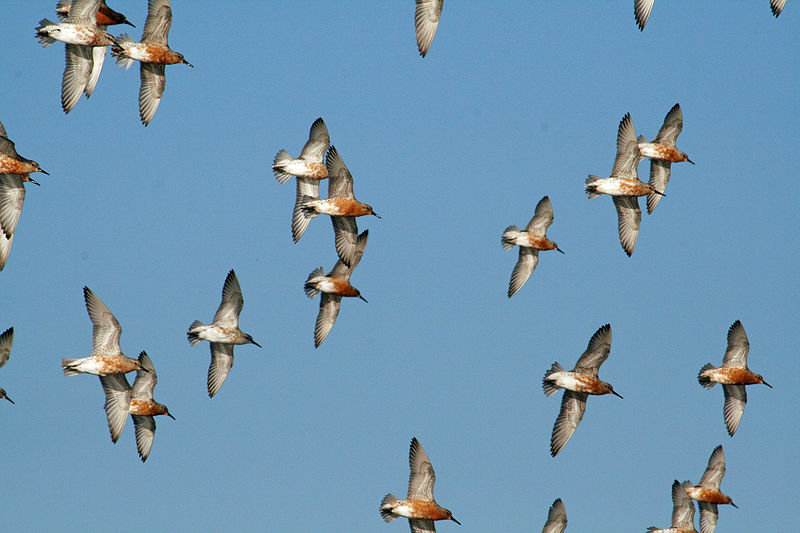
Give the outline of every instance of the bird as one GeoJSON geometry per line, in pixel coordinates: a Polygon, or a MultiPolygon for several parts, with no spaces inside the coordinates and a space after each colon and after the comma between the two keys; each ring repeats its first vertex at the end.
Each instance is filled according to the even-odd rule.
{"type": "Polygon", "coordinates": [[[437,30],[442,10],[444,0],[416,0],[415,17],[415,23],[416,37],[418,49],[421,56],[425,57],[431,45],[437,30]]]}
{"type": "Polygon", "coordinates": [[[651,533],[698,533],[694,526],[695,507],[693,502],[689,497],[685,488],[678,480],[674,480],[671,491],[673,504],[673,509],[670,528],[660,529],[652,526],[646,530],[651,533]]]}
{"type": "Polygon", "coordinates": [[[329,178],[329,192],[327,200],[305,195],[296,202],[293,218],[293,234],[302,236],[311,220],[320,214],[330,215],[334,229],[336,248],[340,258],[349,265],[353,259],[357,229],[355,217],[366,215],[373,215],[380,218],[371,206],[356,200],[353,191],[353,178],[335,147],[331,146],[326,156],[326,165],[329,178]]]}
{"type": "MultiPolygon", "coordinates": [[[[91,63],[77,65],[73,74],[75,86],[80,84],[85,77],[83,92],[89,99],[96,85],[104,63],[107,46],[91,47],[91,63]],[[90,71],[87,77],[85,67],[90,67],[90,71]]],[[[135,27],[132,23],[128,21],[124,14],[115,11],[108,7],[105,0],[101,0],[95,19],[98,29],[106,32],[108,25],[126,24],[135,27]]],[[[59,0],[55,11],[60,21],[64,22],[70,13],[72,0],[59,0]]],[[[77,59],[80,63],[85,61],[85,54],[78,54],[77,59]]],[[[74,100],[73,107],[80,97],[79,91],[76,98],[73,93],[69,93],[74,100]]]]}
{"type": "Polygon", "coordinates": [[[705,364],[698,373],[698,381],[705,389],[710,389],[717,383],[722,384],[725,399],[723,413],[726,426],[729,436],[734,435],[740,423],[747,400],[746,385],[763,384],[771,388],[773,387],[765,381],[761,375],[751,372],[747,366],[747,359],[750,345],[744,328],[740,321],[736,320],[729,328],[727,336],[727,346],[721,367],[717,368],[710,363],[705,364]]]}
{"type": "MultiPolygon", "coordinates": [[[[0,369],[8,362],[13,342],[14,334],[13,326],[5,331],[0,336],[0,369]]],[[[9,396],[8,398],[6,391],[2,388],[0,388],[0,399],[6,399],[13,404],[15,403],[9,396]]]]}
{"type": "Polygon", "coordinates": [[[684,481],[684,488],[689,497],[699,502],[700,514],[700,533],[713,533],[718,519],[718,504],[729,504],[738,509],[731,498],[720,491],[720,484],[726,470],[725,463],[725,458],[722,445],[718,445],[713,451],[709,459],[708,464],[699,483],[695,486],[689,481],[684,481]]]}
{"type": "Polygon", "coordinates": [[[638,143],[646,141],[643,136],[637,139],[629,112],[622,119],[618,129],[616,158],[610,178],[600,178],[591,174],[585,183],[585,190],[589,200],[603,194],[611,195],[618,214],[618,227],[620,242],[626,254],[630,257],[634,250],[638,236],[641,219],[641,213],[638,203],[638,196],[654,193],[663,195],[663,191],[657,191],[652,185],[642,182],[638,179],[637,166],[643,158],[638,148],[638,143]]]}
{"type": "Polygon", "coordinates": [[[283,148],[274,157],[272,169],[277,181],[282,184],[289,180],[292,176],[296,176],[296,198],[291,227],[294,243],[298,242],[307,228],[309,220],[304,217],[299,206],[305,197],[319,198],[319,181],[328,177],[328,173],[324,160],[325,155],[330,146],[330,138],[328,130],[322,118],[320,117],[313,122],[309,133],[309,137],[303,148],[299,157],[295,159],[283,148]]]}
{"type": "Polygon", "coordinates": [[[156,426],[154,416],[163,415],[175,419],[166,406],[153,400],[153,390],[157,383],[157,377],[154,366],[146,352],[142,351],[138,357],[142,368],[138,370],[132,388],[123,374],[112,374],[104,376],[99,376],[106,398],[104,407],[106,412],[108,424],[112,442],[116,443],[124,428],[128,413],[132,416],[134,422],[138,453],[142,462],[146,461],[152,448],[156,426]]]}
{"type": "Polygon", "coordinates": [[[112,56],[116,58],[118,66],[127,70],[135,59],[140,62],[140,81],[139,104],[140,118],[143,125],[147,126],[153,118],[163,96],[166,84],[165,75],[165,65],[181,63],[194,67],[181,54],[170,49],[168,42],[168,35],[172,21],[172,13],[169,0],[149,0],[148,13],[140,42],[134,42],[127,33],[116,37],[116,44],[112,48],[112,56]]]}
{"type": "Polygon", "coordinates": [[[238,279],[232,268],[227,275],[222,290],[222,299],[211,324],[204,324],[196,319],[190,326],[187,335],[190,345],[194,346],[205,340],[210,341],[211,361],[208,372],[207,384],[209,398],[213,397],[223,384],[233,365],[234,359],[234,345],[251,344],[261,347],[250,335],[241,331],[238,326],[239,316],[243,307],[243,298],[238,279]]]}
{"type": "Polygon", "coordinates": [[[451,520],[461,525],[459,521],[454,518],[451,511],[440,506],[436,503],[433,494],[433,489],[435,481],[435,473],[429,458],[418,440],[414,437],[411,441],[409,455],[410,474],[407,499],[399,499],[390,493],[383,498],[379,510],[381,517],[388,523],[399,517],[408,518],[410,527],[412,533],[426,533],[435,532],[435,520],[451,520]]]}
{"type": "Polygon", "coordinates": [[[553,503],[549,509],[548,514],[548,518],[543,528],[542,533],[562,533],[565,531],[567,524],[567,519],[565,507],[561,499],[557,498],[553,503]]]}
{"type": "Polygon", "coordinates": [[[316,320],[314,336],[316,349],[325,340],[333,326],[339,313],[342,297],[357,297],[367,302],[358,289],[354,288],[349,281],[351,274],[360,261],[368,240],[368,230],[366,230],[356,238],[354,255],[349,266],[339,259],[331,271],[326,275],[321,266],[310,273],[304,285],[305,294],[311,299],[321,292],[320,309],[316,320]]]}
{"type": "Polygon", "coordinates": [[[550,447],[551,454],[554,458],[567,443],[583,417],[586,407],[586,402],[589,394],[601,395],[610,393],[622,398],[613,388],[611,384],[602,381],[597,378],[599,368],[608,357],[610,352],[612,333],[610,324],[605,324],[596,331],[589,341],[586,351],[581,355],[572,371],[567,371],[557,362],[553,363],[550,369],[546,372],[542,382],[545,395],[549,397],[561,388],[565,389],[559,414],[553,428],[550,447]]]}
{"type": "Polygon", "coordinates": [[[76,0],[71,3],[69,11],[59,24],[43,18],[37,28],[38,41],[46,47],[58,40],[65,43],[65,68],[62,79],[62,110],[69,114],[85,91],[88,97],[92,92],[99,76],[105,52],[105,47],[115,44],[117,40],[97,24],[97,15],[103,0],[76,0]],[[98,66],[94,65],[97,56],[98,66]]]}
{"type": "MultiPolygon", "coordinates": [[[[24,183],[28,182],[40,185],[27,173],[0,173],[0,271],[2,271],[8,259],[26,194],[24,183]]],[[[2,123],[0,123],[0,165],[4,161],[7,168],[14,167],[13,162],[22,162],[26,165],[38,168],[38,163],[23,158],[17,154],[13,143],[7,137],[7,133],[2,123]]]]}
{"type": "Polygon", "coordinates": [[[524,231],[520,231],[518,227],[514,225],[508,226],[504,231],[501,238],[501,244],[504,250],[509,250],[515,245],[519,245],[519,257],[511,276],[508,291],[509,299],[523,286],[538,264],[540,250],[555,250],[564,253],[555,242],[546,237],[546,230],[554,221],[552,206],[548,196],[544,196],[537,204],[533,218],[529,222],[524,231]]]}
{"type": "MultiPolygon", "coordinates": [[[[638,149],[643,156],[651,159],[650,166],[650,176],[649,183],[655,190],[664,192],[670,178],[672,162],[681,162],[685,161],[694,164],[685,153],[680,151],[675,147],[677,138],[682,131],[683,121],[680,105],[676,103],[667,114],[657,136],[650,142],[638,143],[638,149]]],[[[649,215],[653,211],[663,195],[654,192],[647,195],[647,209],[649,215]]]]}
{"type": "Polygon", "coordinates": [[[142,369],[140,361],[126,356],[122,353],[119,341],[122,330],[120,324],[108,308],[88,287],[84,286],[84,299],[88,314],[93,324],[93,347],[91,356],[78,359],[62,359],[61,364],[65,376],[71,376],[83,373],[99,375],[120,374],[142,369]]]}
{"type": "Polygon", "coordinates": [[[5,129],[0,122],[0,173],[5,174],[16,174],[20,175],[38,172],[48,175],[50,174],[42,169],[36,161],[30,160],[19,155],[15,148],[15,143],[10,140],[5,129]]]}

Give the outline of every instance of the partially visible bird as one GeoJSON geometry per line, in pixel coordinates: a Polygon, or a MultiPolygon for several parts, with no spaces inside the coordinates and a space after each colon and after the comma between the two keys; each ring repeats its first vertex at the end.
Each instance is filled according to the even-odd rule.
{"type": "Polygon", "coordinates": [[[433,494],[433,489],[435,481],[435,473],[427,454],[415,436],[411,442],[409,454],[410,473],[407,499],[399,499],[390,493],[383,498],[379,510],[381,517],[388,523],[399,517],[405,517],[409,519],[410,528],[412,533],[426,533],[435,532],[434,520],[451,520],[461,525],[459,521],[454,518],[451,511],[440,506],[436,503],[433,494]]]}
{"type": "Polygon", "coordinates": [[[153,390],[157,383],[157,377],[154,366],[146,352],[142,351],[138,357],[142,368],[138,371],[132,388],[123,374],[113,374],[99,377],[106,396],[105,407],[109,429],[112,441],[116,443],[124,428],[128,413],[132,416],[134,422],[138,453],[142,461],[146,461],[152,448],[156,426],[154,416],[165,415],[175,420],[165,405],[155,402],[153,398],[153,390]]]}
{"type": "Polygon", "coordinates": [[[591,338],[585,352],[581,355],[572,371],[567,371],[557,362],[553,363],[550,369],[545,374],[542,384],[545,395],[549,397],[557,392],[561,388],[565,389],[559,414],[553,428],[550,447],[551,454],[554,458],[568,442],[584,415],[589,394],[597,395],[612,394],[622,398],[609,383],[599,380],[597,376],[599,368],[608,357],[610,352],[612,332],[610,324],[606,324],[598,329],[591,338]]]}
{"type": "Polygon", "coordinates": [[[541,533],[562,533],[565,531],[567,524],[567,517],[565,507],[561,499],[557,498],[553,503],[549,509],[547,522],[545,524],[541,533]]]}
{"type": "Polygon", "coordinates": [[[695,486],[689,481],[685,481],[683,485],[689,497],[699,502],[700,514],[700,525],[701,533],[713,533],[718,519],[718,504],[729,504],[737,508],[730,497],[724,494],[720,490],[721,481],[726,471],[725,458],[722,446],[718,445],[711,454],[707,467],[699,483],[695,486]]]}
{"type": "Polygon", "coordinates": [[[671,527],[664,529],[659,529],[653,526],[650,527],[646,530],[651,533],[697,533],[694,524],[695,509],[693,501],[689,497],[685,488],[678,480],[674,480],[672,487],[672,493],[673,509],[671,521],[671,527]]]}
{"type": "Polygon", "coordinates": [[[515,225],[508,226],[504,231],[501,238],[501,244],[504,250],[509,250],[515,245],[519,245],[519,257],[511,276],[508,291],[509,299],[523,286],[538,264],[538,255],[540,250],[555,250],[564,253],[555,242],[546,237],[546,230],[552,223],[554,219],[552,206],[548,196],[544,196],[538,203],[535,209],[535,213],[523,232],[515,225]]]}
{"type": "MultiPolygon", "coordinates": [[[[0,336],[0,369],[8,362],[13,342],[14,334],[13,326],[5,331],[0,336]]],[[[15,403],[9,396],[8,398],[6,391],[2,388],[0,388],[0,399],[6,399],[13,404],[15,403]]]]}
{"type": "Polygon", "coordinates": [[[209,397],[213,397],[217,392],[224,382],[233,365],[234,359],[234,345],[251,344],[261,347],[250,335],[241,331],[238,326],[239,316],[243,307],[243,298],[240,286],[234,270],[230,270],[223,285],[221,302],[215,314],[211,324],[204,324],[196,319],[190,326],[187,335],[190,345],[194,346],[205,340],[210,341],[211,361],[208,372],[207,384],[209,397]]]}

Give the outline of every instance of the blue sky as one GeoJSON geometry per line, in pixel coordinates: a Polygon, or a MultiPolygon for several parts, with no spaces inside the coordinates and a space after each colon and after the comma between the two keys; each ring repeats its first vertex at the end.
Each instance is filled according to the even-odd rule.
{"type": "MultiPolygon", "coordinates": [[[[797,412],[798,248],[798,5],[791,0],[777,21],[766,2],[657,2],[644,33],[635,28],[632,2],[446,2],[437,36],[425,60],[415,50],[412,1],[398,2],[239,2],[231,9],[174,1],[170,45],[196,67],[167,66],[167,91],[149,128],[138,119],[138,66],[124,72],[108,57],[95,93],[65,116],[59,107],[64,45],[42,48],[33,35],[39,18],[54,18],[54,2],[20,2],[3,17],[2,121],[19,152],[52,173],[30,187],[10,258],[0,277],[0,331],[14,325],[16,341],[0,382],[17,404],[1,403],[3,520],[7,530],[408,531],[404,523],[383,524],[377,508],[385,492],[406,493],[408,441],[416,435],[437,469],[436,499],[464,524],[439,523],[438,531],[537,531],[556,497],[564,499],[571,531],[638,531],[670,523],[672,480],[699,480],[713,447],[724,444],[728,470],[721,487],[741,508],[720,508],[720,532],[776,531],[796,522],[798,417],[797,412]],[[330,336],[315,351],[312,337],[319,301],[306,299],[301,286],[311,270],[336,263],[331,225],[320,216],[296,245],[289,232],[295,185],[278,185],[269,167],[278,149],[299,153],[312,122],[321,115],[355,180],[355,194],[384,217],[359,220],[371,239],[351,281],[370,302],[346,299],[330,336]],[[131,420],[116,445],[108,438],[101,387],[95,376],[63,377],[59,358],[89,356],[92,330],[81,295],[87,284],[123,324],[122,349],[130,357],[146,349],[159,373],[155,395],[178,419],[159,418],[152,454],[144,465],[137,456],[131,420]],[[685,126],[677,144],[697,165],[675,164],[665,200],[644,220],[632,258],[620,249],[612,200],[585,198],[586,174],[610,174],[619,119],[630,111],[637,133],[652,138],[676,101],[682,106],[685,126]],[[599,372],[623,397],[590,397],[585,418],[558,457],[549,457],[549,438],[562,396],[544,397],[540,379],[554,360],[571,369],[596,329],[607,322],[614,328],[611,355],[599,372]],[[206,397],[209,346],[189,347],[185,333],[190,321],[212,319],[226,273],[235,268],[246,300],[239,325],[265,347],[237,346],[235,365],[217,397],[206,397]],[[741,425],[733,439],[724,430],[721,387],[704,391],[695,378],[703,363],[721,363],[728,326],[740,318],[751,341],[749,365],[775,387],[753,386],[741,425]],[[543,195],[550,195],[556,219],[547,233],[567,254],[544,252],[529,282],[509,301],[505,293],[518,252],[501,250],[500,235],[507,225],[525,226],[543,195]]],[[[117,0],[111,4],[138,26],[111,30],[140,38],[147,2],[117,0]]]]}

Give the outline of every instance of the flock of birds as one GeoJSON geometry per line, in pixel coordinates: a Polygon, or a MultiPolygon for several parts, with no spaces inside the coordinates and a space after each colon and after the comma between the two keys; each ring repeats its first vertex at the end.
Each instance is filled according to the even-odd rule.
{"type": "MultiPolygon", "coordinates": [[[[353,192],[353,178],[337,149],[331,145],[329,131],[321,117],[311,125],[308,139],[297,158],[280,149],[273,161],[273,173],[280,184],[296,177],[296,197],[291,222],[292,239],[298,243],[313,218],[322,214],[331,216],[337,261],[327,275],[321,266],[311,272],[303,285],[308,298],[322,293],[314,334],[315,348],[327,338],[337,318],[343,296],[365,299],[349,280],[361,260],[368,240],[368,230],[359,233],[355,217],[370,215],[380,218],[370,205],[357,201],[353,192]],[[320,180],[328,179],[328,198],[320,199],[320,180]]],[[[66,64],[62,86],[62,107],[67,114],[84,93],[88,99],[96,85],[108,46],[121,67],[127,68],[136,60],[141,63],[140,116],[144,126],[152,120],[165,88],[165,64],[190,63],[168,47],[167,38],[171,22],[170,0],[150,0],[141,42],[135,42],[127,35],[114,37],[104,31],[110,24],[131,24],[125,16],[110,9],[103,0],[60,0],[56,8],[61,24],[42,19],[36,33],[44,47],[58,40],[66,43],[66,64]]],[[[152,398],[158,377],[151,359],[143,350],[137,359],[124,356],[120,346],[121,326],[109,309],[88,287],[84,287],[84,301],[93,326],[93,348],[90,357],[62,360],[63,375],[97,374],[105,394],[105,411],[112,442],[118,441],[130,413],[134,422],[138,454],[144,462],[152,449],[156,426],[154,416],[172,416],[166,407],[152,398]],[[124,374],[137,371],[132,386],[124,374]]],[[[693,162],[675,146],[684,122],[679,104],[674,104],[653,142],[636,135],[629,113],[619,123],[615,163],[608,179],[590,175],[584,189],[590,199],[602,194],[611,195],[617,211],[620,244],[629,257],[637,241],[641,219],[638,196],[647,196],[648,215],[656,208],[670,179],[671,162],[693,162]],[[651,159],[650,178],[647,183],[638,180],[638,164],[645,158],[651,159]]],[[[548,397],[563,389],[561,408],[552,431],[550,450],[553,458],[565,447],[584,415],[588,395],[618,394],[610,384],[598,379],[598,370],[611,351],[611,325],[600,326],[570,372],[555,361],[543,377],[543,391],[548,397]]],[[[231,269],[224,282],[221,302],[210,324],[194,321],[186,334],[192,347],[207,339],[210,344],[211,358],[207,383],[209,397],[216,395],[234,364],[234,345],[259,344],[237,326],[244,302],[236,273],[231,269]]],[[[433,498],[434,470],[422,445],[414,437],[409,450],[410,476],[407,496],[404,500],[387,493],[380,505],[380,515],[387,523],[399,517],[408,517],[412,533],[435,532],[434,520],[451,520],[459,524],[450,511],[438,505],[433,498]]],[[[708,389],[720,382],[724,392],[724,422],[731,437],[739,427],[747,399],[745,385],[770,384],[746,367],[750,341],[738,319],[728,330],[727,348],[720,368],[707,363],[698,373],[699,384],[708,389]]],[[[672,486],[673,514],[670,529],[648,528],[653,532],[694,532],[694,500],[699,501],[701,533],[713,533],[718,517],[717,504],[736,504],[719,489],[726,465],[722,446],[715,447],[699,484],[675,481],[672,486]]],[[[25,196],[24,182],[38,184],[29,173],[44,172],[36,162],[20,156],[0,123],[0,271],[6,265],[25,196]]],[[[519,257],[509,283],[508,298],[520,290],[537,266],[539,250],[563,251],[545,233],[554,220],[551,201],[546,195],[538,203],[533,217],[523,231],[511,225],[501,235],[503,249],[519,246],[519,257]]],[[[433,42],[444,0],[416,0],[415,22],[419,52],[424,58],[433,42]]],[[[567,524],[565,505],[559,498],[552,504],[542,533],[564,532],[567,524]]],[[[14,333],[12,327],[0,335],[0,368],[9,360],[14,333]]],[[[635,0],[636,21],[643,30],[654,1],[635,0]]],[[[773,14],[777,17],[786,2],[771,0],[773,14]]],[[[0,397],[13,402],[0,387],[0,397]]]]}
{"type": "Polygon", "coordinates": [[[140,78],[139,109],[141,122],[146,126],[150,123],[162,99],[166,84],[165,65],[183,63],[192,67],[182,54],[172,51],[168,44],[168,34],[173,20],[169,0],[150,0],[141,40],[136,42],[126,34],[115,37],[105,31],[109,25],[124,24],[134,26],[124,15],[109,8],[104,0],[59,0],[56,11],[60,24],[43,18],[36,29],[38,40],[46,47],[58,41],[65,42],[66,64],[62,80],[62,107],[65,113],[69,113],[79,101],[81,94],[90,97],[98,81],[108,46],[120,67],[127,70],[135,59],[140,62],[140,78]]]}

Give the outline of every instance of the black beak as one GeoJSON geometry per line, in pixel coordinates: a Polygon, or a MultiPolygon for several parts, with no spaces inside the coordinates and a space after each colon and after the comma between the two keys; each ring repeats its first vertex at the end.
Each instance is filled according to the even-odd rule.
{"type": "Polygon", "coordinates": [[[731,501],[730,504],[734,507],[738,509],[739,509],[739,507],[731,501]]]}
{"type": "Polygon", "coordinates": [[[15,404],[15,403],[12,399],[7,396],[5,398],[10,402],[13,404],[15,404]]]}
{"type": "Polygon", "coordinates": [[[559,248],[557,247],[556,246],[556,250],[561,253],[564,254],[565,254],[565,252],[559,248]]]}
{"type": "Polygon", "coordinates": [[[615,395],[622,399],[624,399],[621,395],[616,392],[612,390],[611,392],[615,395]]]}
{"type": "Polygon", "coordinates": [[[762,383],[770,388],[774,388],[773,387],[762,379],[762,383]]]}
{"type": "Polygon", "coordinates": [[[126,20],[122,22],[124,23],[122,24],[126,24],[132,26],[130,27],[135,27],[135,25],[127,20],[126,20]]]}
{"type": "Polygon", "coordinates": [[[688,156],[687,158],[687,162],[688,162],[694,165],[695,164],[692,160],[688,159],[688,156]]]}
{"type": "Polygon", "coordinates": [[[666,197],[666,195],[662,192],[655,190],[654,189],[654,193],[655,193],[663,197],[666,197]]]}
{"type": "Polygon", "coordinates": [[[451,520],[458,524],[459,525],[461,525],[461,523],[453,517],[451,517],[451,520]]]}
{"type": "Polygon", "coordinates": [[[375,216],[380,219],[382,217],[373,211],[372,214],[375,216]]]}
{"type": "Polygon", "coordinates": [[[183,62],[184,63],[190,67],[194,68],[194,66],[190,63],[184,59],[183,62]]]}
{"type": "Polygon", "coordinates": [[[28,176],[28,181],[38,186],[40,186],[40,184],[36,181],[28,176]]]}
{"type": "Polygon", "coordinates": [[[251,339],[250,338],[251,343],[259,347],[260,348],[262,348],[262,346],[255,341],[251,339]]]}
{"type": "Polygon", "coordinates": [[[359,298],[368,303],[368,302],[363,296],[359,295],[359,298]]]}
{"type": "Polygon", "coordinates": [[[48,172],[40,168],[39,171],[46,175],[51,175],[48,172]]]}
{"type": "Polygon", "coordinates": [[[166,414],[165,412],[166,416],[167,416],[174,420],[175,420],[175,418],[171,413],[167,412],[166,414]]]}

